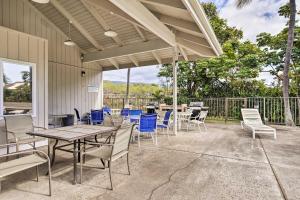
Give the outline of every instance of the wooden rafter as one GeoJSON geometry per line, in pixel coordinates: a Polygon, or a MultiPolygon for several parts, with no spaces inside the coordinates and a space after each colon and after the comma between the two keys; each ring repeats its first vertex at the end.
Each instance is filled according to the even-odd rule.
{"type": "Polygon", "coordinates": [[[162,64],[162,60],[155,51],[153,51],[151,52],[154,58],[156,59],[159,64],[162,64]]]}
{"type": "MultiPolygon", "coordinates": [[[[91,6],[87,0],[80,0],[86,8],[96,20],[102,27],[105,31],[111,30],[111,28],[106,22],[96,9],[92,6],[91,6]]],[[[112,41],[113,39],[114,41],[115,42],[120,46],[124,45],[123,44],[119,37],[117,35],[116,37],[112,37],[112,41]]]]}
{"type": "Polygon", "coordinates": [[[102,60],[110,58],[122,56],[126,56],[130,55],[144,52],[148,52],[159,49],[163,49],[170,48],[168,44],[163,41],[159,39],[155,40],[151,40],[146,42],[139,42],[126,45],[125,45],[121,47],[116,47],[108,48],[102,51],[87,53],[84,57],[84,62],[92,62],[98,60],[102,60]]]}
{"type": "Polygon", "coordinates": [[[189,61],[188,57],[184,49],[184,47],[183,49],[180,45],[179,48],[179,50],[182,56],[184,57],[185,61],[189,61]]]}
{"type": "Polygon", "coordinates": [[[192,52],[197,55],[201,56],[202,57],[211,57],[215,56],[215,55],[214,51],[210,48],[200,45],[197,44],[181,38],[176,38],[178,45],[192,52]]]}
{"type": "Polygon", "coordinates": [[[133,55],[130,55],[128,56],[132,63],[137,67],[139,66],[139,64],[137,60],[133,55]]]}
{"type": "Polygon", "coordinates": [[[125,12],[123,11],[113,4],[108,0],[87,0],[89,4],[90,4],[97,9],[105,10],[106,11],[128,22],[136,25],[143,28],[143,27],[140,23],[130,16],[125,12]]]}
{"type": "Polygon", "coordinates": [[[161,22],[162,22],[167,25],[171,26],[178,30],[200,37],[204,37],[204,35],[200,32],[199,28],[195,23],[188,21],[172,17],[164,15],[161,15],[157,14],[157,15],[161,22]]]}
{"type": "Polygon", "coordinates": [[[164,8],[170,8],[175,9],[173,8],[180,9],[186,11],[186,9],[183,3],[179,0],[140,0],[141,2],[156,6],[164,8]]]}
{"type": "Polygon", "coordinates": [[[165,25],[151,12],[140,2],[137,0],[130,0],[130,4],[128,0],[110,0],[110,2],[111,2],[129,15],[149,30],[168,43],[172,46],[176,46],[176,42],[174,33],[171,32],[169,28],[165,25]]]}
{"type": "Polygon", "coordinates": [[[142,31],[137,25],[133,25],[135,29],[143,41],[147,41],[147,39],[145,35],[142,31]]]}
{"type": "Polygon", "coordinates": [[[181,38],[197,44],[208,47],[209,49],[210,47],[210,46],[208,42],[205,38],[196,36],[186,33],[180,31],[176,31],[176,38],[181,38]]]}
{"type": "Polygon", "coordinates": [[[119,69],[119,64],[115,59],[111,58],[108,59],[111,64],[117,69],[119,69]]]}
{"type": "Polygon", "coordinates": [[[50,1],[53,6],[65,17],[69,20],[72,21],[73,26],[83,35],[86,39],[98,49],[101,50],[103,50],[103,48],[88,32],[65,8],[56,0],[52,0],[50,1]]]}

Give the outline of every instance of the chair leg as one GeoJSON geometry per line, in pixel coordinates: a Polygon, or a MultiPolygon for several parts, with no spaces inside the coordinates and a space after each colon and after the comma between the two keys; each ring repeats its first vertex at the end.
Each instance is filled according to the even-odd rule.
{"type": "Polygon", "coordinates": [[[36,177],[38,183],[39,181],[39,168],[40,167],[36,166],[36,177]]]}
{"type": "Polygon", "coordinates": [[[52,156],[51,163],[51,167],[53,167],[55,160],[55,153],[56,147],[58,143],[58,141],[57,139],[52,149],[52,156]]]}
{"type": "MultiPolygon", "coordinates": [[[[9,146],[7,146],[7,153],[8,155],[10,151],[9,150],[9,146]]],[[[7,162],[9,160],[9,156],[7,156],[6,159],[7,162]]]]}
{"type": "Polygon", "coordinates": [[[203,123],[205,130],[205,132],[207,132],[207,128],[204,122],[203,123]]]}
{"type": "Polygon", "coordinates": [[[253,131],[252,134],[253,139],[255,139],[255,131],[253,131]]]}
{"type": "Polygon", "coordinates": [[[104,170],[106,167],[105,162],[101,157],[100,159],[100,160],[103,165],[104,170]]]}
{"type": "Polygon", "coordinates": [[[49,183],[49,196],[53,195],[52,194],[52,190],[51,177],[51,163],[49,158],[48,165],[48,169],[49,183]]]}
{"type": "Polygon", "coordinates": [[[84,159],[82,154],[79,156],[81,157],[80,160],[80,184],[82,183],[83,169],[83,165],[82,167],[84,160],[83,162],[84,159]]]}
{"type": "Polygon", "coordinates": [[[169,139],[169,127],[167,127],[167,136],[169,139]]]}
{"type": "Polygon", "coordinates": [[[155,134],[155,145],[158,145],[158,134],[156,129],[155,134]]]}
{"type": "Polygon", "coordinates": [[[111,162],[109,159],[108,163],[109,167],[109,173],[111,186],[111,190],[113,190],[112,180],[111,171],[111,162]]]}
{"type": "MultiPolygon", "coordinates": [[[[83,151],[85,153],[86,151],[86,141],[84,138],[83,151]]],[[[85,163],[86,157],[86,155],[84,154],[83,155],[82,160],[83,158],[83,163],[85,163]]]]}
{"type": "Polygon", "coordinates": [[[275,131],[274,129],[274,139],[277,139],[276,129],[275,131]]]}
{"type": "Polygon", "coordinates": [[[129,153],[127,153],[127,161],[128,173],[130,176],[130,172],[129,161],[129,153]]]}
{"type": "Polygon", "coordinates": [[[138,133],[138,145],[140,148],[140,133],[138,133]]]}

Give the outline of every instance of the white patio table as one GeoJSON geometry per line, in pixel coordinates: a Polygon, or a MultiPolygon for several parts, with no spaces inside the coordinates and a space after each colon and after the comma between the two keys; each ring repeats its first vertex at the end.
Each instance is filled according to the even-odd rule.
{"type": "Polygon", "coordinates": [[[54,139],[55,143],[53,147],[51,166],[53,166],[54,161],[55,157],[55,151],[56,149],[67,152],[73,153],[73,181],[75,185],[77,182],[77,164],[80,160],[80,147],[81,141],[88,137],[96,136],[102,134],[112,133],[116,131],[116,127],[108,127],[93,125],[72,125],[74,126],[69,126],[51,129],[44,130],[40,130],[33,132],[27,134],[40,137],[48,138],[48,154],[50,158],[50,144],[49,139],[54,139]],[[57,145],[59,141],[64,141],[68,143],[58,146],[57,145]],[[65,147],[69,146],[73,144],[73,148],[66,149],[65,147]],[[78,160],[77,158],[78,155],[78,160]]]}

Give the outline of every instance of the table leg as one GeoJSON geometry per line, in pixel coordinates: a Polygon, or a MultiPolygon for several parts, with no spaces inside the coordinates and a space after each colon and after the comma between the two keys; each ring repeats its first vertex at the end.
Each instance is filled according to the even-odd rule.
{"type": "Polygon", "coordinates": [[[51,154],[50,145],[50,139],[48,139],[48,157],[51,158],[51,154]]]}
{"type": "Polygon", "coordinates": [[[77,143],[76,139],[73,143],[74,147],[73,152],[73,184],[76,185],[77,183],[77,143]]]}
{"type": "Polygon", "coordinates": [[[55,160],[55,153],[56,147],[58,143],[58,140],[56,140],[54,145],[52,149],[52,156],[51,163],[51,167],[53,167],[55,160]]]}
{"type": "Polygon", "coordinates": [[[78,153],[77,157],[78,157],[77,161],[79,164],[80,160],[80,153],[81,149],[80,144],[80,138],[78,141],[78,148],[77,146],[78,150],[78,151],[77,155],[78,153]]]}

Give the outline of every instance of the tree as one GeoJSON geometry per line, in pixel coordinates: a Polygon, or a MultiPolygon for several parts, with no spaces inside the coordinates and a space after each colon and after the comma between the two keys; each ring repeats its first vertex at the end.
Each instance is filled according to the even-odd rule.
{"type": "Polygon", "coordinates": [[[11,81],[4,72],[3,75],[3,83],[6,84],[10,83],[11,81]]]}
{"type": "MultiPolygon", "coordinates": [[[[179,98],[183,101],[187,98],[219,97],[249,96],[258,95],[256,87],[261,87],[261,82],[256,81],[255,79],[258,75],[263,63],[261,61],[261,50],[254,44],[248,41],[243,42],[232,39],[223,43],[223,50],[224,54],[220,57],[207,59],[198,60],[197,62],[179,62],[178,73],[178,80],[179,98]]],[[[163,77],[172,77],[172,65],[163,65],[160,70],[158,76],[163,77]]]]}
{"type": "MultiPolygon", "coordinates": [[[[282,86],[284,102],[285,117],[285,121],[286,125],[291,126],[295,126],[292,116],[290,108],[289,95],[289,67],[290,69],[292,51],[294,39],[294,35],[296,12],[296,1],[294,0],[289,0],[289,20],[288,25],[289,23],[287,42],[287,46],[285,54],[284,64],[283,75],[283,88],[282,86]]],[[[237,7],[240,8],[250,3],[253,0],[237,0],[237,7]]]]}
{"type": "MultiPolygon", "coordinates": [[[[242,84],[252,82],[259,74],[259,70],[261,67],[260,55],[261,51],[256,45],[248,41],[242,42],[243,32],[235,27],[230,27],[227,23],[227,21],[219,17],[216,6],[212,3],[202,3],[203,7],[217,36],[218,39],[222,45],[224,54],[217,58],[199,60],[196,62],[179,62],[178,75],[178,84],[179,94],[178,99],[209,97],[240,96],[249,94],[253,94],[249,91],[254,91],[256,86],[250,90],[248,86],[255,86],[252,84],[242,84]]],[[[160,69],[158,76],[161,77],[165,77],[169,81],[172,77],[172,65],[163,65],[160,69]]]]}

